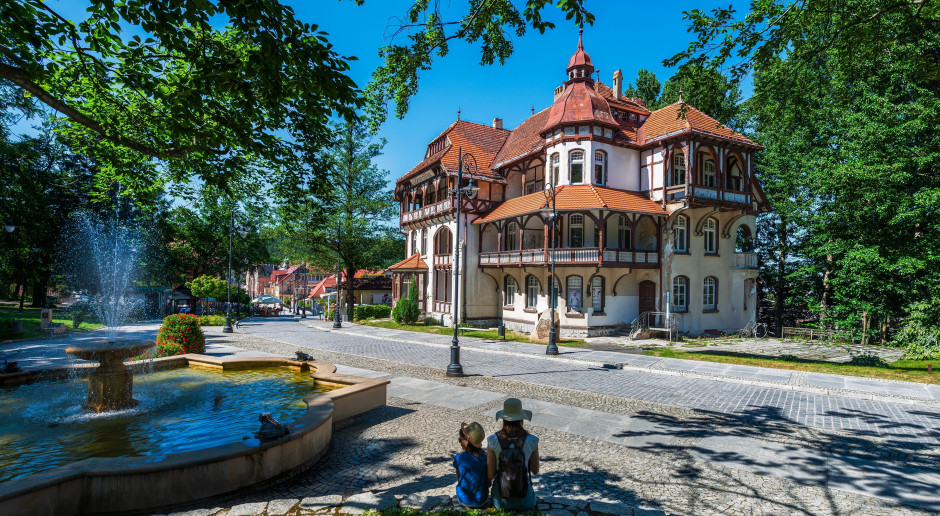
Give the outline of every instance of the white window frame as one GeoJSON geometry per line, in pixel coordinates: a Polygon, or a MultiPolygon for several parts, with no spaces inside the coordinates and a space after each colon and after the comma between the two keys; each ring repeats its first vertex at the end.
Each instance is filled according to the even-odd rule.
{"type": "Polygon", "coordinates": [[[607,153],[601,150],[596,150],[594,153],[594,165],[593,174],[594,183],[600,185],[606,185],[607,173],[607,153]],[[597,182],[598,170],[597,170],[600,165],[601,180],[597,182]]]}
{"type": "Polygon", "coordinates": [[[688,219],[683,215],[679,215],[675,221],[673,226],[674,232],[674,252],[687,253],[688,251],[688,219]]]}
{"type": "Polygon", "coordinates": [[[560,173],[560,153],[553,153],[550,159],[551,166],[550,171],[551,175],[550,180],[557,187],[560,173]]]}
{"type": "Polygon", "coordinates": [[[573,150],[569,152],[569,184],[584,184],[584,167],[585,155],[584,151],[579,149],[580,150],[573,150]],[[575,166],[579,167],[580,179],[577,181],[574,180],[574,174],[575,166]]]}
{"type": "Polygon", "coordinates": [[[503,251],[509,251],[518,250],[517,244],[516,240],[518,236],[518,224],[515,222],[511,222],[507,224],[505,238],[504,247],[503,251]]]}
{"type": "Polygon", "coordinates": [[[580,248],[584,247],[584,216],[581,214],[571,214],[569,217],[569,232],[568,245],[572,248],[580,248]],[[578,234],[580,241],[579,245],[574,245],[574,240],[575,230],[578,230],[578,234]]]}
{"type": "Polygon", "coordinates": [[[709,156],[703,159],[702,185],[708,187],[716,188],[716,174],[715,161],[709,156]]]}
{"type": "Polygon", "coordinates": [[[594,314],[604,314],[604,279],[600,276],[594,276],[591,281],[592,309],[594,314]],[[595,298],[594,293],[595,289],[600,289],[600,306],[595,305],[595,298]]]}
{"type": "Polygon", "coordinates": [[[676,312],[686,312],[688,309],[688,279],[684,276],[676,276],[673,281],[673,292],[671,301],[672,309],[676,312]]]}
{"type": "Polygon", "coordinates": [[[711,276],[707,276],[703,282],[703,311],[717,311],[717,292],[718,280],[711,276]]]}
{"type": "Polygon", "coordinates": [[[686,180],[686,175],[685,156],[681,149],[674,151],[673,160],[673,186],[685,184],[686,180]]]}
{"type": "Polygon", "coordinates": [[[618,249],[632,249],[632,225],[629,219],[626,215],[619,215],[618,220],[618,249]]]}
{"type": "Polygon", "coordinates": [[[717,223],[715,219],[710,217],[705,220],[703,227],[703,242],[705,254],[714,255],[718,255],[717,238],[717,223]]]}
{"type": "Polygon", "coordinates": [[[510,306],[514,305],[514,300],[515,292],[517,288],[516,283],[514,277],[510,276],[506,276],[504,283],[504,306],[510,306]]]}
{"type": "Polygon", "coordinates": [[[526,281],[526,308],[536,308],[538,300],[539,284],[537,278],[533,275],[529,275],[526,281]]]}

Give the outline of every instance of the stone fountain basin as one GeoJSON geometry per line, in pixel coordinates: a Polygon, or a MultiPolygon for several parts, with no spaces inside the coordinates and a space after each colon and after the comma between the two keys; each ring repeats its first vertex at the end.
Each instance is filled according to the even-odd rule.
{"type": "Polygon", "coordinates": [[[157,345],[152,341],[144,340],[133,340],[129,341],[121,341],[114,343],[103,341],[92,342],[86,345],[79,345],[67,347],[64,351],[83,360],[100,362],[108,358],[111,358],[122,361],[126,359],[140,355],[145,351],[157,345]]]}
{"type": "MultiPolygon", "coordinates": [[[[153,360],[154,371],[182,367],[200,367],[227,370],[267,367],[288,367],[310,372],[317,382],[342,386],[338,389],[306,398],[307,413],[290,424],[292,433],[280,439],[262,443],[242,441],[195,451],[155,456],[87,459],[0,484],[0,515],[61,515],[172,512],[168,510],[201,499],[237,492],[259,484],[264,485],[289,478],[314,466],[327,450],[332,439],[333,425],[385,404],[387,380],[365,378],[335,374],[335,365],[322,361],[301,362],[284,358],[224,358],[190,354],[153,360]]],[[[0,376],[0,385],[11,385],[39,379],[60,378],[86,368],[64,368],[0,376]]],[[[143,369],[144,364],[134,363],[130,369],[143,369]]]]}

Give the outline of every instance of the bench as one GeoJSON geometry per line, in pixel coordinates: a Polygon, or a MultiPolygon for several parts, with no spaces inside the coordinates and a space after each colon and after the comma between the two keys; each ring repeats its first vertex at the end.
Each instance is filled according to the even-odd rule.
{"type": "Polygon", "coordinates": [[[782,327],[781,338],[792,337],[803,337],[807,338],[811,341],[818,339],[821,340],[830,340],[834,338],[834,331],[815,328],[782,327]]]}
{"type": "Polygon", "coordinates": [[[488,331],[490,330],[486,328],[466,327],[458,327],[458,332],[475,332],[488,331]]]}

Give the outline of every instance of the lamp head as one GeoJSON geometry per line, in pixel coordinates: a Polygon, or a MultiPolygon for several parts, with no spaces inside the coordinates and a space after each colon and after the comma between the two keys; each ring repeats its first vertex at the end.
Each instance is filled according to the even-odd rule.
{"type": "Polygon", "coordinates": [[[464,190],[467,197],[471,199],[475,198],[480,188],[476,185],[475,181],[471,178],[468,183],[464,190]]]}
{"type": "Polygon", "coordinates": [[[243,238],[245,238],[249,232],[247,228],[243,228],[243,229],[238,230],[239,235],[243,238]]]}
{"type": "Polygon", "coordinates": [[[17,226],[13,223],[12,219],[8,219],[4,225],[3,227],[5,231],[9,233],[14,231],[15,230],[17,226]]]}
{"type": "Polygon", "coordinates": [[[539,211],[545,219],[550,219],[554,216],[552,208],[548,199],[545,204],[539,211]]]}

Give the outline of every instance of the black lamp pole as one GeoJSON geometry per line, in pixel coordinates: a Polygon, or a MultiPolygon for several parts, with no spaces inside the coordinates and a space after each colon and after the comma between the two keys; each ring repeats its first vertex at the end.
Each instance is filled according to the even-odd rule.
{"type": "Polygon", "coordinates": [[[231,264],[232,256],[232,244],[234,228],[234,212],[230,210],[229,246],[228,267],[228,274],[226,279],[227,287],[227,302],[225,324],[222,330],[223,333],[233,333],[233,328],[231,322],[231,284],[232,268],[231,264]]]}
{"type": "Polygon", "coordinates": [[[446,377],[460,377],[464,375],[462,366],[459,359],[460,352],[458,336],[458,311],[460,281],[459,277],[460,255],[460,226],[461,196],[465,195],[472,199],[476,194],[479,188],[474,185],[472,177],[478,171],[475,159],[470,153],[462,155],[462,148],[458,148],[458,172],[456,188],[450,192],[456,197],[456,213],[455,256],[454,271],[455,283],[452,307],[454,331],[452,341],[450,363],[447,368],[446,377]],[[466,187],[462,187],[462,175],[465,167],[471,175],[470,181],[466,187]]]}
{"type": "MultiPolygon", "coordinates": [[[[550,322],[549,341],[546,350],[546,355],[558,355],[559,351],[556,341],[556,329],[555,322],[556,300],[557,296],[555,288],[556,281],[555,276],[555,258],[554,254],[555,246],[557,210],[556,210],[554,181],[550,186],[551,206],[549,216],[551,220],[551,237],[550,260],[550,275],[549,279],[550,285],[550,322]]],[[[548,211],[548,202],[546,202],[546,206],[543,212],[548,211]]]]}
{"type": "Polygon", "coordinates": [[[336,300],[334,310],[334,321],[333,328],[342,328],[340,313],[339,309],[340,305],[340,294],[341,266],[340,243],[340,227],[338,223],[337,228],[336,242],[337,250],[337,272],[335,288],[336,300]]]}

